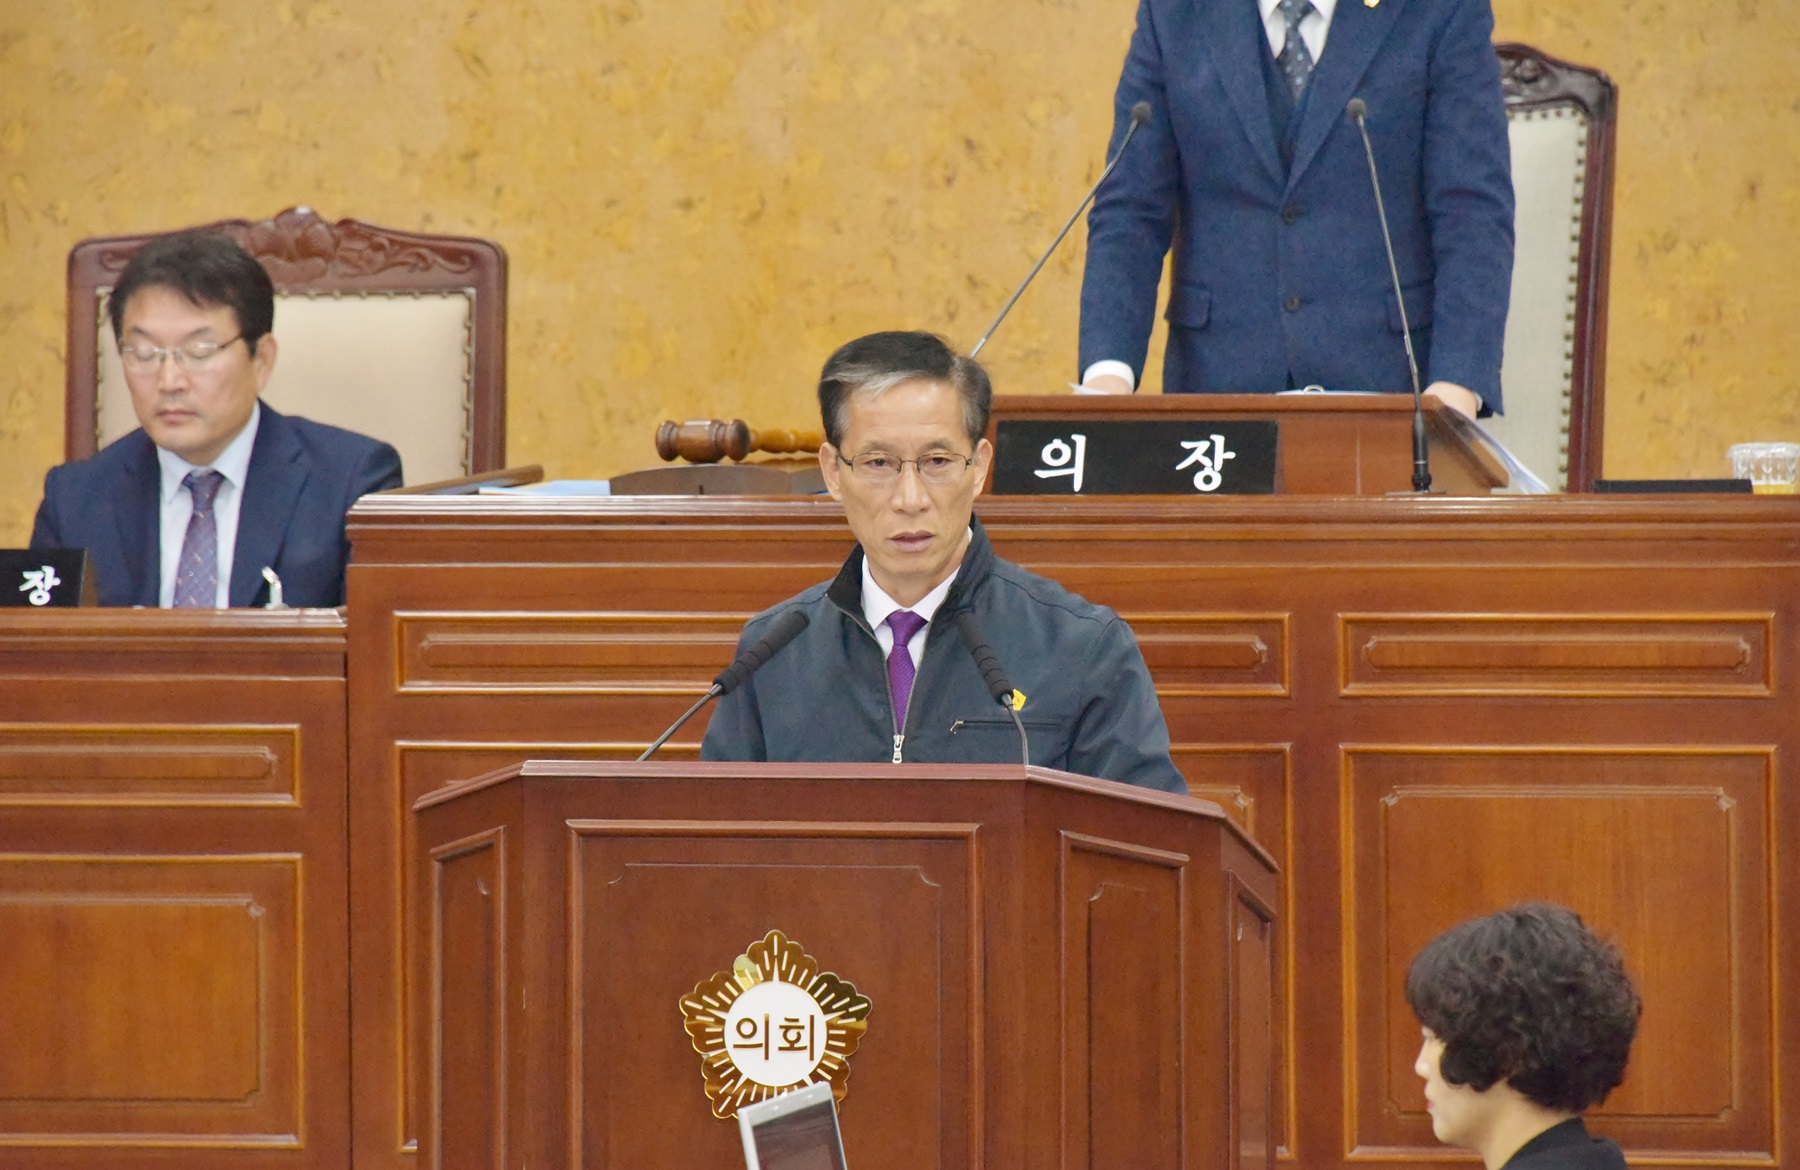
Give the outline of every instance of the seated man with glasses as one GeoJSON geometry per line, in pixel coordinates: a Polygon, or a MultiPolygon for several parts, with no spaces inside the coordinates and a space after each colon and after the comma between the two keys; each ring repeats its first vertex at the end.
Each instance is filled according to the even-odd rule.
{"type": "Polygon", "coordinates": [[[265,569],[279,578],[286,605],[328,607],[343,604],[348,551],[344,513],[363,494],[401,486],[400,457],[391,446],[352,432],[278,413],[258,401],[276,362],[273,285],[263,266],[226,236],[204,232],[182,232],[152,240],[132,256],[106,305],[139,428],[86,460],[50,469],[33,531],[32,548],[87,548],[91,556],[101,605],[216,607],[266,605],[270,591],[265,569]]]}
{"type": "Polygon", "coordinates": [[[996,556],[972,510],[992,459],[986,431],[992,390],[984,369],[928,333],[890,332],[865,336],[840,348],[825,364],[818,390],[826,441],[819,452],[823,474],[858,543],[837,575],[749,621],[739,646],[753,647],[785,613],[798,608],[810,619],[802,633],[717,706],[702,747],[708,760],[983,763],[1019,761],[1018,730],[991,693],[956,625],[959,614],[969,612],[1015,686],[1015,708],[1028,734],[1033,764],[1169,791],[1187,791],[1171,759],[1168,733],[1148,671],[1131,631],[1115,613],[996,556]]]}

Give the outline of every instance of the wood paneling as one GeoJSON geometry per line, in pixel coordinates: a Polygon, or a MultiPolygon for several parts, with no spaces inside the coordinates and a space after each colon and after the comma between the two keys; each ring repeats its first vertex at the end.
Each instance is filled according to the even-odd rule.
{"type": "Polygon", "coordinates": [[[0,724],[0,805],[12,804],[75,807],[114,805],[145,806],[294,806],[299,802],[298,727],[147,726],[97,723],[93,724],[0,724]]]}
{"type": "MultiPolygon", "coordinates": [[[[1276,890],[1271,863],[1210,805],[1032,769],[990,767],[536,762],[427,796],[418,813],[426,866],[462,864],[481,843],[504,838],[508,860],[494,900],[460,896],[471,923],[431,952],[431,982],[459,981],[468,1013],[441,1022],[481,1034],[425,1054],[444,1099],[482,1110],[503,1094],[512,1159],[523,1164],[613,1168],[725,1165],[740,1156],[735,1124],[715,1118],[679,1002],[775,929],[871,1003],[840,1110],[849,1164],[874,1170],[1015,1166],[1114,1167],[1149,1152],[1156,1167],[1213,1168],[1227,1128],[1232,919],[1243,890],[1266,906],[1276,890]],[[505,1015],[503,1055],[487,1039],[493,1004],[505,1015]],[[499,944],[488,933],[499,901],[499,944]]],[[[482,1124],[458,1118],[460,1165],[485,1165],[494,1140],[482,1124]]],[[[421,1123],[427,1157],[441,1131],[428,1113],[421,1123]]],[[[440,874],[427,885],[472,884],[440,874]]],[[[1261,1052],[1244,1058],[1267,1073],[1261,1052]]]]}
{"type": "Polygon", "coordinates": [[[1191,795],[1217,803],[1237,823],[1278,857],[1285,859],[1287,848],[1286,833],[1291,795],[1291,765],[1289,744],[1255,745],[1177,742],[1172,745],[1171,755],[1187,781],[1191,795]]]}
{"type": "Polygon", "coordinates": [[[1232,1136],[1227,1148],[1235,1154],[1234,1170],[1270,1170],[1278,1150],[1285,1152],[1292,1142],[1283,1124],[1284,1114],[1291,1118],[1291,1107],[1277,1095],[1277,1071],[1287,1042],[1277,1024],[1285,1016],[1280,995],[1276,911],[1248,886],[1233,882],[1230,927],[1233,953],[1230,1023],[1234,1079],[1231,1089],[1232,1136]]]}
{"type": "Polygon", "coordinates": [[[1538,899],[1566,903],[1621,946],[1647,1007],[1625,1083],[1604,1106],[1609,1130],[1637,1148],[1725,1157],[1746,1151],[1775,1152],[1776,1038],[1769,946],[1775,891],[1770,854],[1777,761],[1769,748],[1574,749],[1550,745],[1502,751],[1356,748],[1345,759],[1346,873],[1350,979],[1346,985],[1346,1019],[1352,1021],[1347,1066],[1362,1071],[1350,1121],[1351,1146],[1431,1152],[1437,1148],[1411,1069],[1419,1033],[1400,992],[1410,957],[1444,926],[1502,905],[1538,899]]]}
{"type": "MultiPolygon", "coordinates": [[[[1171,755],[1188,782],[1190,795],[1213,801],[1273,855],[1283,875],[1292,869],[1290,828],[1293,811],[1292,745],[1191,744],[1175,742],[1171,755]]],[[[1235,943],[1254,952],[1240,951],[1240,963],[1260,964],[1254,983],[1247,988],[1249,1015],[1238,1024],[1260,1036],[1265,1029],[1271,1033],[1266,1049],[1271,1063],[1261,1071],[1273,1081],[1275,1070],[1285,1069],[1293,1040],[1283,1022],[1289,1020],[1292,970],[1285,958],[1294,952],[1292,883],[1283,885],[1289,900],[1277,911],[1247,899],[1232,927],[1235,943]]],[[[1293,1103],[1286,1094],[1277,1095],[1271,1085],[1244,1087],[1251,1114],[1243,1140],[1261,1152],[1263,1139],[1272,1141],[1272,1149],[1255,1154],[1256,1158],[1292,1148],[1293,1103]]],[[[1234,974],[1241,981],[1252,976],[1246,968],[1234,974]]]]}
{"type": "Polygon", "coordinates": [[[401,645],[400,691],[480,693],[523,690],[547,693],[615,693],[682,694],[705,690],[724,662],[729,662],[743,624],[755,611],[725,614],[679,614],[575,612],[555,614],[503,614],[426,613],[397,615],[397,632],[401,645]]]}
{"type": "MultiPolygon", "coordinates": [[[[1236,939],[1237,1026],[1274,1034],[1270,1090],[1237,1081],[1237,1133],[1187,1133],[1187,1152],[1232,1148],[1249,1165],[1271,1141],[1285,1159],[1310,1168],[1439,1162],[1409,1069],[1416,1036],[1396,987],[1413,948],[1455,920],[1530,895],[1567,901],[1621,941],[1651,1005],[1627,1083],[1594,1118],[1641,1162],[1778,1166],[1800,1114],[1800,1082],[1781,1076],[1780,1054],[1800,1050],[1800,1012],[1782,998],[1800,919],[1789,826],[1799,823],[1800,510],[1787,500],[1320,500],[1089,506],[990,501],[982,509],[1001,552],[1118,609],[1142,636],[1185,774],[1283,862],[1278,928],[1245,907],[1208,925],[1236,939]]],[[[849,544],[838,510],[826,501],[607,501],[528,506],[475,501],[374,501],[359,511],[352,581],[354,852],[346,856],[345,623],[336,613],[0,613],[0,938],[0,985],[28,990],[0,1007],[0,1161],[31,1166],[345,1166],[349,1158],[350,996],[356,995],[355,1136],[359,1164],[405,1166],[430,1084],[416,1058],[432,1019],[423,937],[402,932],[434,890],[417,887],[410,801],[435,787],[529,757],[628,758],[728,659],[738,619],[832,573],[849,544]],[[351,992],[346,900],[353,906],[358,969],[351,992]],[[129,1019],[96,1010],[101,1002],[141,1005],[129,1019]]],[[[1062,1142],[1055,1118],[997,1071],[1023,1053],[1004,1049],[987,1063],[983,1090],[1062,1142]]],[[[1121,939],[1156,898],[1107,887],[1090,925],[1121,939]]],[[[520,1083],[510,1074],[456,1116],[470,1125],[503,1114],[520,1083]]],[[[488,899],[514,879],[477,872],[473,856],[446,897],[488,899]]],[[[503,953],[470,968],[495,974],[438,993],[492,998],[510,978],[503,953]]],[[[1156,1083],[1157,1059],[1137,1051],[1118,1076],[1156,1083]]],[[[664,751],[692,759],[703,720],[664,751]]]]}
{"type": "Polygon", "coordinates": [[[1161,694],[1173,696],[1234,695],[1286,695],[1289,679],[1287,624],[1284,615],[1230,615],[1163,613],[1134,613],[1129,621],[1161,694]]]}
{"type": "Polygon", "coordinates": [[[1186,1014],[1183,1010],[1181,937],[1183,872],[1191,858],[1078,834],[1064,833],[1060,892],[1064,965],[1060,972],[1064,1043],[1063,1093],[1079,1106],[1064,1112],[1064,1165],[1172,1170],[1185,1164],[1183,1115],[1186,1014]]]}
{"type": "Polygon", "coordinates": [[[7,695],[0,737],[0,1163],[31,1167],[347,1167],[349,1160],[349,1037],[344,626],[334,612],[0,612],[0,685],[7,695]]]}
{"type": "MultiPolygon", "coordinates": [[[[673,544],[658,537],[669,529],[655,518],[659,500],[618,501],[644,520],[627,526],[641,536],[606,549],[503,523],[472,561],[461,526],[444,529],[402,554],[408,567],[362,574],[367,600],[358,600],[349,637],[358,665],[349,696],[356,718],[350,753],[360,782],[352,789],[352,910],[357,938],[369,940],[356,973],[355,1144],[360,1162],[377,1167],[410,1166],[417,1139],[417,1105],[426,1086],[413,1053],[421,1051],[424,1005],[408,987],[423,987],[422,941],[406,931],[417,897],[410,803],[439,785],[527,758],[631,759],[688,705],[687,695],[621,686],[606,695],[580,690],[597,676],[561,668],[558,694],[499,684],[503,673],[485,665],[480,688],[403,689],[401,618],[452,631],[480,628],[476,622],[458,627],[465,613],[529,615],[541,624],[523,627],[534,640],[546,640],[567,616],[670,614],[666,628],[679,628],[686,615],[753,614],[777,598],[766,582],[791,583],[791,593],[833,572],[846,547],[840,532],[807,533],[807,544],[747,549],[735,523],[682,532],[673,544]],[[750,552],[758,567],[752,588],[726,588],[692,566],[714,558],[706,549],[750,552]],[[525,559],[543,568],[495,575],[491,555],[513,565],[525,559]]],[[[728,662],[735,635],[703,622],[687,627],[717,634],[723,655],[703,666],[691,654],[662,676],[679,680],[692,671],[696,696],[728,662]]],[[[696,756],[704,716],[662,750],[667,759],[696,756]]],[[[643,662],[656,662],[657,646],[649,640],[636,644],[643,662]]],[[[579,516],[571,516],[570,537],[588,527],[579,516]]],[[[475,496],[464,507],[492,508],[475,496]]]]}
{"type": "Polygon", "coordinates": [[[1593,698],[1651,695],[1674,697],[1766,697],[1772,693],[1770,650],[1774,634],[1774,615],[1684,617],[1649,614],[1607,614],[1544,616],[1520,613],[1505,615],[1346,615],[1342,618],[1346,696],[1467,693],[1502,695],[1560,695],[1593,698]]]}
{"type": "MultiPolygon", "coordinates": [[[[1283,863],[1279,927],[1240,923],[1263,950],[1217,976],[1262,985],[1255,962],[1267,963],[1274,1060],[1268,1102],[1238,1134],[1190,1132],[1186,1148],[1258,1157],[1264,1128],[1282,1159],[1311,1170],[1452,1162],[1420,1122],[1412,1027],[1396,992],[1410,949],[1457,920],[1529,894],[1567,900],[1621,940],[1652,1001],[1627,1084],[1593,1119],[1632,1155],[1676,1165],[1778,1164],[1800,1118],[1800,1079],[1780,1076],[1778,1053],[1800,1051],[1800,1010],[1782,1000],[1787,956],[1800,946],[1800,871],[1783,827],[1800,823],[1800,500],[1553,498],[1444,499],[983,502],[980,511],[1000,553],[1119,611],[1142,637],[1182,766],[1196,792],[1216,798],[1283,863]]],[[[556,502],[369,500],[352,516],[353,800],[358,938],[398,938],[407,805],[429,787],[561,743],[597,759],[644,745],[683,707],[685,695],[638,691],[457,694],[401,689],[399,614],[670,615],[670,623],[755,612],[834,573],[850,543],[839,509],[827,500],[614,500],[556,502]]],[[[403,1166],[412,1068],[395,1022],[408,956],[364,951],[358,973],[358,1133],[384,1170],[403,1166]]],[[[647,639],[612,677],[703,683],[729,654],[708,662],[691,640],[660,651],[647,639]]],[[[1054,1114],[1020,1100],[1032,1132],[1057,1133],[1054,1114]]],[[[696,720],[670,749],[692,751],[704,724],[696,720]]],[[[1246,992],[1247,1027],[1261,1027],[1257,997],[1246,992]]]]}
{"type": "Polygon", "coordinates": [[[273,977],[297,967],[296,859],[234,860],[165,857],[123,861],[102,857],[11,857],[0,857],[0,889],[26,892],[0,894],[0,986],[8,990],[0,1005],[0,1099],[12,1104],[7,1129],[52,1128],[23,1121],[34,1105],[101,1104],[146,1115],[181,1104],[257,1106],[264,1132],[297,1132],[293,1093],[300,1023],[291,988],[273,977]]]}
{"type": "Polygon", "coordinates": [[[777,929],[871,1000],[870,1037],[850,1062],[846,1155],[850,1163],[921,1167],[970,1165],[979,1158],[981,1018],[972,997],[971,974],[981,969],[975,826],[965,824],[808,822],[783,809],[763,825],[571,821],[574,903],[569,910],[580,952],[580,980],[572,990],[568,1029],[584,1056],[573,1124],[585,1166],[716,1165],[722,1128],[734,1142],[736,1129],[709,1117],[699,1056],[681,1025],[679,997],[728,966],[748,945],[777,929]],[[646,986],[667,989],[652,1013],[642,1011],[646,986]],[[679,907],[680,929],[670,930],[669,913],[679,907]]]}
{"type": "Polygon", "coordinates": [[[457,1078],[448,1092],[441,1078],[432,1078],[433,1109],[444,1119],[443,1155],[435,1162],[438,1167],[501,1170],[508,1165],[504,1114],[510,1065],[502,1025],[510,984],[502,939],[506,902],[520,895],[506,887],[505,829],[497,829],[432,849],[430,916],[432,949],[445,957],[429,977],[432,1042],[448,1064],[489,1071],[490,1075],[457,1078]],[[452,1033],[442,1026],[447,1015],[462,1022],[452,1033]]]}

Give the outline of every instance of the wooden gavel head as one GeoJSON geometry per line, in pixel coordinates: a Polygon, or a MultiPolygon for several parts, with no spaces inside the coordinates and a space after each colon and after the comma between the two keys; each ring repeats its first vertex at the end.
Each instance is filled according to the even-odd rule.
{"type": "Polygon", "coordinates": [[[672,461],[678,458],[694,463],[715,463],[726,457],[742,460],[752,450],[752,432],[742,419],[728,420],[691,420],[684,422],[665,421],[657,428],[656,449],[662,460],[672,461]]]}
{"type": "Polygon", "coordinates": [[[680,459],[693,463],[715,463],[726,457],[739,462],[754,452],[781,454],[816,451],[823,441],[821,432],[782,428],[756,430],[740,419],[727,420],[691,420],[680,423],[665,421],[659,425],[655,440],[657,453],[665,461],[680,459]]]}

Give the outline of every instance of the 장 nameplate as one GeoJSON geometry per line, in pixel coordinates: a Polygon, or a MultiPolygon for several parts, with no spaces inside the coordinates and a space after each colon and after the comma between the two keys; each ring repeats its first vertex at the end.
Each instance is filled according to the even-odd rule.
{"type": "Polygon", "coordinates": [[[85,549],[0,549],[0,607],[69,607],[94,604],[88,553],[85,549]]]}
{"type": "Polygon", "coordinates": [[[994,493],[1005,495],[1208,495],[1273,494],[1278,444],[1278,423],[1272,420],[1174,421],[1066,420],[1008,420],[997,423],[994,493]]]}

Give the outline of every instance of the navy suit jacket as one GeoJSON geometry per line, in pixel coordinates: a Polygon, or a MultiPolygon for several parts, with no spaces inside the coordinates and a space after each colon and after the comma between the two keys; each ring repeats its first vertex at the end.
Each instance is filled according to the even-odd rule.
{"type": "MultiPolygon", "coordinates": [[[[280,577],[287,605],[331,607],[343,604],[349,547],[344,530],[345,512],[364,494],[402,485],[400,457],[391,445],[342,429],[277,413],[264,402],[242,497],[228,599],[234,608],[266,604],[268,587],[260,572],[267,565],[280,577]]],[[[157,607],[160,582],[160,471],[154,444],[140,428],[88,459],[50,469],[32,535],[32,547],[87,548],[91,553],[100,605],[157,607]]]]}
{"type": "Polygon", "coordinates": [[[1329,389],[1411,392],[1397,310],[1361,138],[1344,110],[1352,96],[1364,99],[1422,379],[1459,382],[1499,410],[1501,353],[1513,255],[1510,153],[1489,0],[1340,0],[1292,130],[1293,164],[1283,168],[1265,84],[1266,35],[1255,0],[1144,0],[1116,94],[1115,151],[1136,101],[1148,101],[1152,114],[1094,203],[1081,304],[1081,368],[1108,357],[1129,363],[1141,378],[1165,254],[1174,255],[1164,392],[1274,392],[1314,382],[1329,389]]]}

